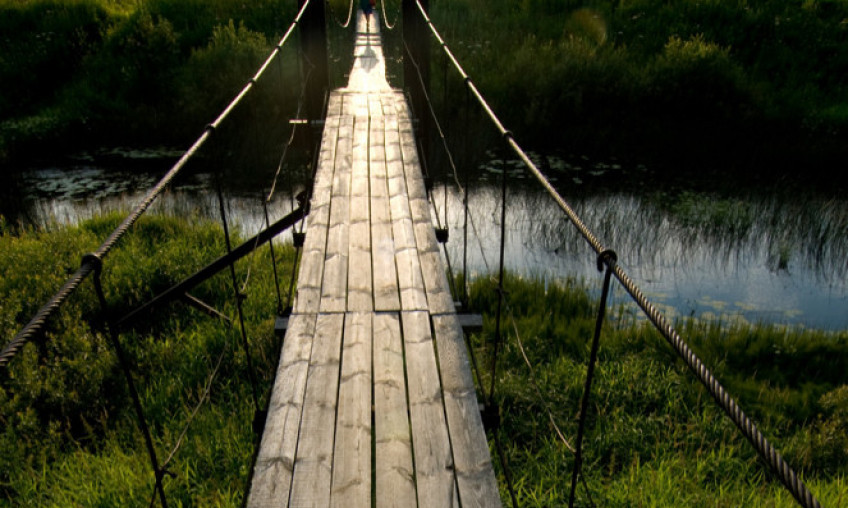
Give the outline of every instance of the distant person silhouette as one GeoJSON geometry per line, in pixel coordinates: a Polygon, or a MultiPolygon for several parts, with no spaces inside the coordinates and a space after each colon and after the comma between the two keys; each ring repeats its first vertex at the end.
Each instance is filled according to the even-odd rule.
{"type": "Polygon", "coordinates": [[[361,3],[361,9],[366,17],[367,24],[370,26],[370,17],[374,9],[377,0],[361,0],[360,5],[361,3]]]}

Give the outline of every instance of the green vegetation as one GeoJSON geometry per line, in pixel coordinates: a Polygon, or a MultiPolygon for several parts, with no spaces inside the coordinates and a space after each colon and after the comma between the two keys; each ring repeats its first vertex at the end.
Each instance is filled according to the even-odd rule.
{"type": "MultiPolygon", "coordinates": [[[[585,471],[592,497],[598,506],[737,506],[792,506],[792,500],[661,337],[628,307],[612,308],[603,334],[585,444],[585,471]]],[[[0,506],[147,506],[153,493],[150,468],[112,347],[97,325],[100,312],[88,281],[51,324],[47,337],[27,346],[0,375],[0,506]]],[[[122,335],[161,459],[168,455],[199,399],[212,369],[222,361],[210,393],[168,468],[176,475],[164,480],[172,505],[237,506],[241,502],[253,452],[251,388],[237,330],[177,303],[156,312],[144,325],[122,335]]],[[[687,320],[677,327],[826,506],[841,506],[848,497],[848,384],[848,334],[687,320]]],[[[508,277],[507,343],[502,350],[496,395],[502,411],[502,435],[522,506],[561,506],[566,502],[573,455],[555,437],[515,338],[517,329],[546,402],[567,439],[573,440],[597,302],[588,284],[571,280],[550,284],[508,277]]],[[[220,254],[224,250],[221,229],[209,224],[190,225],[183,219],[153,217],[142,220],[106,260],[103,277],[109,306],[117,316],[220,254]]],[[[92,249],[120,220],[110,215],[67,229],[13,233],[0,221],[0,327],[4,338],[14,334],[78,264],[81,254],[92,249]]],[[[251,271],[245,310],[252,355],[263,392],[270,386],[277,360],[277,344],[273,336],[274,292],[267,248],[236,266],[241,281],[251,271]]],[[[496,297],[490,279],[473,281],[470,305],[487,316],[483,333],[472,337],[478,363],[487,366],[496,297]]],[[[231,316],[235,315],[227,273],[205,283],[192,293],[231,316]]],[[[289,273],[293,250],[284,248],[281,273],[289,273]]],[[[586,492],[581,486],[577,496],[585,506],[586,492]]]]}
{"type": "MultiPolygon", "coordinates": [[[[806,167],[845,159],[844,133],[848,127],[848,3],[843,0],[685,0],[670,2],[651,0],[444,0],[431,2],[434,21],[495,108],[526,144],[600,156],[617,155],[679,171],[702,167],[734,167],[765,174],[776,166],[796,172],[799,161],[806,167]]],[[[829,178],[839,170],[822,168],[829,178]]]]}
{"type": "MultiPolygon", "coordinates": [[[[264,0],[247,3],[224,0],[0,0],[0,107],[0,158],[28,153],[37,147],[41,154],[100,144],[142,145],[160,143],[184,143],[194,138],[240,90],[292,21],[297,8],[295,1],[264,0]]],[[[263,92],[253,95],[247,114],[256,109],[277,113],[300,88],[295,71],[296,53],[292,47],[284,53],[285,66],[260,82],[263,92]]],[[[276,115],[263,115],[252,120],[269,129],[276,115]]]]}
{"type": "MultiPolygon", "coordinates": [[[[45,338],[27,346],[0,375],[0,506],[147,506],[153,493],[153,476],[123,376],[108,337],[99,329],[99,308],[90,282],[86,282],[51,323],[45,338]]],[[[252,394],[239,330],[175,302],[158,311],[135,330],[121,335],[121,342],[130,360],[161,463],[175,446],[192,410],[199,403],[211,371],[221,361],[208,398],[198,413],[168,469],[176,475],[164,479],[171,505],[238,506],[249,474],[254,444],[252,394]]],[[[104,262],[103,285],[112,315],[118,316],[225,252],[221,228],[207,224],[189,226],[185,220],[158,217],[143,219],[104,262]]],[[[78,265],[81,254],[92,250],[119,222],[120,217],[110,216],[67,229],[48,232],[29,231],[15,237],[0,227],[0,327],[4,341],[15,334],[78,265]]],[[[263,390],[269,386],[278,360],[273,325],[276,305],[267,249],[262,249],[239,265],[240,279],[252,267],[245,306],[254,365],[263,390]]],[[[228,272],[204,283],[191,293],[230,316],[236,316],[228,272]]],[[[282,274],[290,273],[293,249],[286,248],[279,268],[282,274]]]]}
{"type": "MultiPolygon", "coordinates": [[[[695,379],[665,340],[630,307],[612,309],[603,332],[584,445],[584,469],[593,501],[600,506],[795,506],[792,498],[757,458],[755,452],[695,379]]],[[[848,334],[765,326],[685,320],[677,326],[689,343],[802,477],[824,506],[841,506],[848,497],[848,417],[848,378],[848,334]]],[[[519,506],[562,506],[567,504],[573,455],[557,438],[546,414],[546,405],[568,440],[573,443],[597,309],[597,298],[588,294],[586,284],[569,280],[552,286],[508,276],[506,284],[508,307],[504,324],[506,339],[495,390],[502,417],[502,438],[517,488],[519,506]],[[539,399],[516,337],[518,332],[546,404],[539,399]]],[[[472,338],[487,390],[496,292],[490,279],[471,283],[471,307],[486,312],[485,332],[472,338]]],[[[578,488],[578,505],[588,505],[585,489],[578,488]]]]}
{"type": "MultiPolygon", "coordinates": [[[[730,166],[764,174],[777,167],[794,171],[798,165],[820,167],[819,175],[833,178],[833,162],[845,159],[844,135],[848,121],[848,3],[843,0],[684,0],[676,2],[653,0],[431,0],[432,16],[465,67],[523,143],[538,149],[601,156],[613,155],[676,171],[730,166]]],[[[56,152],[86,145],[184,143],[192,139],[242,85],[294,16],[295,0],[263,0],[246,3],[229,0],[0,0],[0,157],[44,151],[49,144],[56,152]]],[[[283,78],[275,72],[257,109],[279,112],[298,92],[293,48],[283,78]]],[[[332,0],[327,23],[346,18],[348,2],[332,0]]],[[[269,128],[279,114],[248,119],[269,128]]],[[[397,16],[398,1],[387,1],[389,18],[397,16]]],[[[433,87],[438,90],[442,80],[433,78],[433,87]]]]}

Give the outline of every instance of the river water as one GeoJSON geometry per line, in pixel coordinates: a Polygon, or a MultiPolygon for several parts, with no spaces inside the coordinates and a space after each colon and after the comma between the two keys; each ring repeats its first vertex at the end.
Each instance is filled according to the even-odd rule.
{"type": "MultiPolygon", "coordinates": [[[[606,174],[621,169],[615,162],[593,162],[583,158],[540,157],[571,205],[604,245],[617,251],[620,264],[669,318],[692,316],[701,318],[782,324],[834,330],[848,329],[848,200],[814,194],[756,195],[746,191],[721,195],[683,190],[615,190],[601,184],[606,174]]],[[[491,160],[480,163],[469,187],[470,221],[467,248],[464,248],[464,211],[458,186],[435,183],[433,216],[444,222],[446,209],[450,235],[448,251],[454,270],[461,270],[465,251],[469,273],[477,276],[496,271],[499,257],[501,176],[505,167],[509,179],[506,224],[505,264],[508,269],[523,276],[551,281],[569,277],[583,279],[599,287],[601,279],[592,251],[552,200],[520,170],[518,162],[491,160]]],[[[121,161],[104,164],[85,159],[56,165],[24,168],[14,194],[20,198],[19,218],[41,226],[75,223],[101,213],[129,210],[166,170],[169,164],[161,159],[139,160],[136,154],[129,170],[121,161]]],[[[156,203],[152,211],[189,217],[219,219],[218,203],[211,174],[196,172],[177,181],[156,203]]],[[[261,203],[265,193],[245,186],[225,192],[229,220],[249,236],[257,232],[265,221],[261,203]]],[[[273,221],[292,209],[292,190],[281,184],[268,209],[273,221]]],[[[630,300],[620,287],[613,292],[615,306],[630,300]]],[[[648,172],[645,167],[635,166],[631,172],[648,172]]]]}

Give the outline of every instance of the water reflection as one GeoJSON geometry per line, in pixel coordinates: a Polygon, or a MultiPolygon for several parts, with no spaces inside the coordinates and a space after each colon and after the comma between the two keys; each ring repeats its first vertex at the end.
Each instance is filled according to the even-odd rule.
{"type": "MultiPolygon", "coordinates": [[[[44,227],[75,224],[93,217],[114,212],[125,213],[137,204],[162,175],[157,172],[115,170],[91,165],[83,165],[64,169],[48,168],[27,171],[23,177],[25,210],[20,214],[33,224],[44,227]]],[[[159,197],[148,210],[152,213],[220,221],[219,199],[214,191],[214,176],[208,173],[194,173],[178,180],[159,197]]],[[[246,236],[251,236],[263,228],[265,221],[263,202],[266,194],[243,189],[225,192],[225,205],[229,222],[246,236]]],[[[268,206],[270,221],[274,222],[294,209],[294,195],[303,190],[302,184],[295,184],[292,188],[275,194],[268,206]]]]}
{"type": "MultiPolygon", "coordinates": [[[[653,301],[663,307],[669,317],[689,315],[792,324],[831,329],[848,329],[848,200],[796,195],[795,199],[743,196],[720,198],[692,193],[639,193],[593,189],[574,184],[573,175],[562,173],[567,200],[603,243],[617,251],[621,264],[653,301]]],[[[573,277],[600,281],[592,251],[556,206],[532,181],[515,179],[510,185],[507,218],[506,266],[517,273],[546,280],[573,277]]],[[[24,172],[22,180],[28,215],[38,224],[72,224],[99,214],[130,209],[159,177],[161,172],[105,170],[92,164],[59,169],[47,168],[24,172]]],[[[497,174],[476,176],[468,198],[473,227],[469,226],[468,268],[474,276],[494,272],[498,261],[500,226],[500,191],[497,174]]],[[[181,179],[154,204],[152,212],[219,220],[218,204],[210,174],[198,172],[181,179]]],[[[245,188],[226,193],[229,220],[248,237],[264,226],[263,194],[245,188]]],[[[455,269],[461,270],[464,237],[462,198],[455,187],[447,186],[447,218],[451,230],[448,251],[455,269]]],[[[288,180],[268,208],[273,222],[293,209],[288,180]]],[[[438,218],[445,222],[445,186],[436,184],[433,192],[438,218]]],[[[620,288],[613,294],[617,304],[630,301],[620,288]]],[[[301,191],[303,185],[294,185],[293,193],[301,191]]]]}
{"type": "MultiPolygon", "coordinates": [[[[580,217],[607,247],[616,249],[621,264],[649,297],[666,311],[668,317],[689,316],[792,324],[831,329],[848,329],[848,283],[845,276],[848,269],[848,202],[807,198],[802,202],[783,202],[776,198],[751,198],[741,201],[754,219],[744,231],[691,221],[684,210],[671,209],[660,200],[624,192],[576,193],[564,196],[580,217]]],[[[551,280],[568,276],[601,281],[592,251],[555,203],[531,185],[514,185],[510,185],[506,220],[507,240],[505,253],[506,267],[525,276],[551,280]]],[[[497,266],[500,230],[500,190],[494,182],[472,188],[468,198],[473,221],[469,226],[468,267],[471,274],[493,273],[497,266]]],[[[448,186],[447,214],[452,236],[447,249],[454,265],[461,270],[464,237],[462,195],[448,186]]],[[[444,186],[435,186],[436,213],[444,221],[444,186]]],[[[615,301],[626,304],[630,299],[620,288],[615,301]]]]}

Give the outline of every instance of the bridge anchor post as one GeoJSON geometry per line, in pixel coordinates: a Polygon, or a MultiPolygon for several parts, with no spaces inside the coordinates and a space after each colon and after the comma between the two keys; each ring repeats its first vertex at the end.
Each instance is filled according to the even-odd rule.
{"type": "MultiPolygon", "coordinates": [[[[402,0],[403,38],[405,49],[403,67],[404,86],[409,94],[409,99],[413,114],[418,118],[416,132],[421,150],[422,161],[425,167],[429,151],[429,128],[430,124],[429,115],[425,113],[428,109],[426,96],[429,92],[430,72],[430,49],[428,28],[417,6],[416,0],[402,0]]],[[[429,0],[418,0],[425,11],[429,11],[429,0]]]]}
{"type": "MultiPolygon", "coordinates": [[[[300,38],[303,55],[303,74],[306,80],[305,115],[310,125],[318,125],[325,117],[326,98],[330,88],[329,79],[328,54],[325,7],[325,1],[311,1],[305,11],[299,25],[300,38]]],[[[298,0],[298,8],[301,9],[307,0],[298,0]]],[[[314,145],[314,140],[309,140],[310,147],[314,145]]],[[[306,129],[307,133],[312,134],[313,129],[306,129]]]]}

